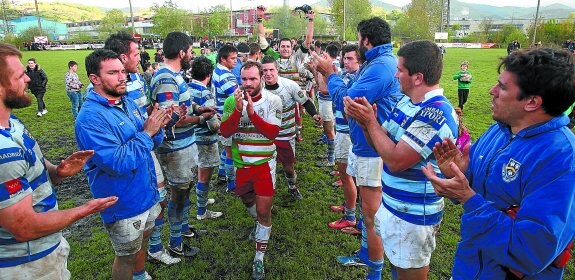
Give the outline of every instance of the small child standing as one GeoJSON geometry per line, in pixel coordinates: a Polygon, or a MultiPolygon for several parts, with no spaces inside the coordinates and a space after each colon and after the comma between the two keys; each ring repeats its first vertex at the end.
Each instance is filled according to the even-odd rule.
{"type": "Polygon", "coordinates": [[[459,102],[458,106],[462,111],[464,105],[467,101],[469,93],[470,86],[472,79],[472,75],[468,70],[469,64],[467,61],[463,61],[460,66],[461,70],[456,73],[453,77],[454,80],[458,80],[458,102],[459,102]]]}

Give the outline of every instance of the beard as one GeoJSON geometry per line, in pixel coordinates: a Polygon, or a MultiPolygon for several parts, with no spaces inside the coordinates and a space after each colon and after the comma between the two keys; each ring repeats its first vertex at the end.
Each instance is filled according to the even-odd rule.
{"type": "Polygon", "coordinates": [[[246,93],[247,93],[252,97],[254,97],[261,93],[261,82],[260,84],[259,82],[257,87],[248,87],[244,86],[243,88],[246,93]],[[249,89],[249,93],[248,91],[249,89]]]}
{"type": "Polygon", "coordinates": [[[26,93],[20,93],[20,94],[12,90],[7,90],[6,95],[3,101],[4,105],[8,108],[13,109],[17,109],[24,108],[30,106],[30,105],[32,101],[31,97],[26,93]]]}
{"type": "Polygon", "coordinates": [[[125,89],[122,91],[118,91],[116,88],[118,87],[112,87],[104,86],[102,90],[108,95],[114,97],[120,97],[124,95],[125,95],[126,91],[125,89]]]}
{"type": "Polygon", "coordinates": [[[186,70],[190,68],[191,64],[191,59],[188,57],[184,57],[180,62],[181,69],[186,70]]]}
{"type": "Polygon", "coordinates": [[[359,48],[359,50],[361,61],[366,61],[365,53],[368,51],[367,47],[366,47],[362,45],[359,48]]]}

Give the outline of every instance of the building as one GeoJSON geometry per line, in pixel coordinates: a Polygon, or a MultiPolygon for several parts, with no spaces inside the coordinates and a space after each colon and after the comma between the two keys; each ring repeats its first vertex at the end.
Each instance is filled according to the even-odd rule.
{"type": "MultiPolygon", "coordinates": [[[[68,29],[66,24],[41,18],[40,19],[41,25],[45,36],[48,36],[48,40],[60,40],[65,39],[68,33],[68,29]]],[[[35,16],[22,16],[22,17],[14,19],[8,21],[8,27],[10,32],[16,36],[20,34],[26,30],[32,27],[38,27],[38,18],[35,16]]],[[[1,28],[0,31],[0,36],[3,37],[5,36],[5,28],[1,28]]],[[[0,21],[0,25],[4,27],[5,25],[3,21],[0,21]]]]}

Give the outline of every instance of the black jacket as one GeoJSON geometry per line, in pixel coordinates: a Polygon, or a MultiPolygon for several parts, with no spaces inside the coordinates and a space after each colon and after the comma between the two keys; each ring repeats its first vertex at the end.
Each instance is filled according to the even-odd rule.
{"type": "Polygon", "coordinates": [[[30,80],[28,83],[28,88],[33,92],[44,92],[46,91],[46,87],[48,80],[48,78],[46,74],[38,65],[33,69],[28,68],[30,67],[26,67],[26,73],[30,80]]]}

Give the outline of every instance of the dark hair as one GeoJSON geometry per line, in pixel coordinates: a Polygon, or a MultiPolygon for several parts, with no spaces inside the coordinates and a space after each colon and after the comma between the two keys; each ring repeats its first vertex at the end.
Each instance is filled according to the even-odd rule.
{"type": "Polygon", "coordinates": [[[398,50],[397,56],[404,59],[404,65],[410,75],[418,73],[423,74],[423,78],[426,85],[434,85],[438,84],[441,77],[443,66],[441,51],[435,42],[427,40],[417,40],[404,45],[398,50]]]}
{"type": "Polygon", "coordinates": [[[546,113],[552,116],[559,116],[570,106],[575,102],[575,67],[574,56],[568,51],[559,49],[545,48],[534,48],[528,49],[518,50],[503,58],[497,70],[500,74],[503,67],[505,71],[513,73],[516,77],[517,83],[520,89],[519,100],[523,99],[530,96],[540,96],[542,99],[542,107],[546,113]]]}
{"type": "Polygon", "coordinates": [[[28,62],[32,61],[32,62],[36,63],[36,62],[35,58],[30,58],[26,61],[28,62]]]}
{"type": "Polygon", "coordinates": [[[358,23],[357,30],[362,38],[367,38],[370,43],[375,47],[383,44],[387,44],[391,42],[391,32],[389,24],[384,20],[378,17],[374,17],[369,19],[363,20],[358,23]]]}
{"type": "Polygon", "coordinates": [[[250,48],[248,44],[246,43],[239,43],[236,47],[238,51],[238,55],[240,53],[244,54],[248,54],[250,52],[250,48]]]}
{"type": "Polygon", "coordinates": [[[240,73],[244,71],[244,69],[248,69],[253,67],[257,67],[257,68],[259,72],[260,78],[263,74],[263,70],[262,66],[259,62],[253,61],[246,61],[242,66],[240,70],[240,73]]]}
{"type": "Polygon", "coordinates": [[[256,43],[252,43],[250,44],[249,45],[249,53],[250,55],[254,55],[260,52],[261,52],[261,50],[259,46],[260,45],[256,43]]]}
{"type": "Polygon", "coordinates": [[[193,43],[191,39],[187,34],[180,32],[172,32],[168,34],[164,40],[163,45],[163,50],[165,58],[170,59],[174,59],[178,57],[180,51],[187,52],[190,47],[193,43]]]}
{"type": "MultiPolygon", "coordinates": [[[[103,49],[99,49],[89,54],[85,59],[86,70],[88,76],[92,74],[99,75],[100,65],[101,67],[101,62],[106,60],[113,59],[119,59],[119,55],[111,50],[103,49]]],[[[72,63],[73,61],[69,62],[72,63]]]]}
{"type": "Polygon", "coordinates": [[[353,44],[349,45],[347,45],[343,46],[342,53],[344,55],[349,52],[356,52],[357,57],[359,58],[359,47],[357,45],[353,44]]]}
{"type": "Polygon", "coordinates": [[[291,39],[289,38],[284,38],[286,37],[282,38],[281,38],[278,43],[278,46],[281,45],[281,42],[286,41],[290,43],[291,46],[291,39]]]}
{"type": "Polygon", "coordinates": [[[232,53],[238,53],[238,52],[237,48],[232,45],[225,45],[221,47],[218,52],[216,61],[219,63],[222,59],[227,59],[230,55],[232,53]]]}
{"type": "Polygon", "coordinates": [[[115,34],[110,35],[108,39],[106,39],[105,43],[104,48],[115,52],[119,55],[122,54],[128,54],[130,49],[130,44],[133,43],[138,44],[135,38],[130,34],[125,31],[119,31],[115,34]]]}
{"type": "Polygon", "coordinates": [[[339,49],[336,45],[332,44],[328,44],[330,45],[326,46],[326,51],[331,58],[333,59],[337,58],[337,57],[339,53],[339,49]]]}
{"type": "Polygon", "coordinates": [[[194,59],[191,66],[192,71],[191,72],[192,79],[200,81],[204,80],[207,77],[213,73],[214,67],[208,58],[204,57],[205,56],[201,56],[194,59]]]}
{"type": "Polygon", "coordinates": [[[147,62],[145,63],[143,68],[145,68],[142,70],[146,71],[150,66],[151,68],[151,63],[149,62],[147,62]]]}
{"type": "Polygon", "coordinates": [[[276,67],[277,69],[277,63],[275,59],[271,56],[270,55],[266,55],[262,58],[261,63],[262,65],[265,64],[273,63],[276,67]]]}
{"type": "Polygon", "coordinates": [[[75,65],[78,65],[78,63],[74,61],[69,61],[68,63],[68,67],[69,69],[75,65]]]}
{"type": "MultiPolygon", "coordinates": [[[[8,64],[6,60],[7,57],[12,56],[17,56],[18,58],[22,58],[21,52],[14,46],[10,44],[2,43],[0,43],[0,69],[7,69],[8,64]]],[[[7,73],[9,72],[4,70],[0,76],[0,85],[3,86],[8,86],[10,83],[10,75],[13,73],[7,73]]]]}

